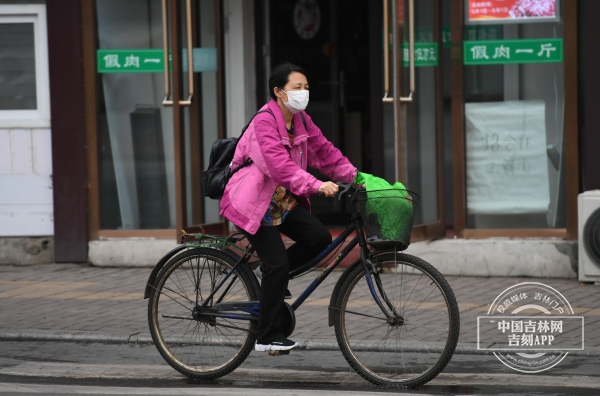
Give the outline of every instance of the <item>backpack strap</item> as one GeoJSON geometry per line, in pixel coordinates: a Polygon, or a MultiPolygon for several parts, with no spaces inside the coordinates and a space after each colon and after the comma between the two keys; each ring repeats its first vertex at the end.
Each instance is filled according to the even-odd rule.
{"type": "MultiPolygon", "coordinates": [[[[252,121],[256,116],[257,115],[261,113],[270,113],[275,119],[275,115],[270,111],[272,110],[260,110],[253,116],[246,126],[242,129],[242,133],[240,135],[239,139],[241,139],[241,138],[252,121]]],[[[300,115],[303,124],[305,128],[306,131],[307,129],[307,125],[303,110],[302,112],[301,110],[300,115]]]]}
{"type": "MultiPolygon", "coordinates": [[[[231,169],[231,166],[233,162],[233,159],[230,165],[230,172],[228,176],[228,178],[229,178],[238,171],[243,168],[249,165],[253,162],[251,158],[248,158],[247,160],[235,168],[231,169]]],[[[269,110],[261,110],[256,113],[251,119],[247,125],[242,129],[242,133],[240,135],[238,139],[238,141],[240,140],[252,121],[258,114],[267,112],[270,113],[275,119],[275,115],[269,110]]]]}
{"type": "MultiPolygon", "coordinates": [[[[260,114],[261,113],[270,113],[275,119],[275,115],[269,110],[261,110],[256,113],[245,127],[243,128],[239,138],[237,139],[241,139],[243,135],[256,115],[260,114]]],[[[248,158],[245,162],[240,165],[232,170],[231,169],[230,176],[244,167],[251,164],[252,163],[252,159],[248,158]]],[[[305,117],[304,116],[303,112],[300,112],[300,114],[305,130],[307,130],[307,126],[305,117]]]]}
{"type": "MultiPolygon", "coordinates": [[[[242,133],[240,135],[239,139],[241,139],[241,138],[249,126],[252,121],[256,116],[257,115],[261,113],[270,113],[275,119],[275,115],[269,110],[260,110],[253,116],[246,126],[242,129],[242,133]]],[[[304,116],[303,111],[301,111],[300,114],[301,119],[303,124],[305,128],[306,131],[307,129],[307,125],[306,120],[304,116]]]]}
{"type": "Polygon", "coordinates": [[[253,116],[246,126],[242,129],[242,133],[240,135],[238,139],[241,139],[243,135],[249,126],[250,124],[257,115],[261,113],[270,113],[275,119],[275,115],[269,110],[260,110],[253,116]]]}
{"type": "Polygon", "coordinates": [[[305,118],[303,113],[305,112],[303,111],[301,111],[300,114],[302,121],[302,122],[304,126],[306,131],[308,132],[307,130],[307,126],[305,118]]]}

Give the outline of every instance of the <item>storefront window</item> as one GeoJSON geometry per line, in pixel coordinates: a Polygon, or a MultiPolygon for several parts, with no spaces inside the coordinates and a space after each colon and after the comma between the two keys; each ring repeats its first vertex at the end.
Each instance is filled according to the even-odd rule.
{"type": "MultiPolygon", "coordinates": [[[[199,182],[199,170],[208,168],[212,144],[218,139],[219,123],[219,105],[217,61],[217,37],[218,31],[215,17],[218,5],[215,0],[199,0],[197,10],[198,31],[197,44],[193,50],[195,79],[198,83],[198,91],[197,98],[191,107],[184,107],[184,124],[186,180],[187,186],[186,193],[188,224],[207,224],[216,223],[221,220],[219,213],[219,201],[205,197],[200,198],[193,193],[193,184],[199,182]],[[202,139],[202,152],[195,149],[196,145],[192,144],[196,139],[202,139]],[[203,213],[197,213],[198,199],[202,199],[203,213]],[[193,161],[198,159],[202,162],[198,164],[200,169],[194,168],[193,161]],[[197,124],[189,120],[193,117],[194,111],[197,115],[197,124]]],[[[183,70],[187,74],[187,39],[183,30],[186,25],[182,14],[181,19],[183,55],[184,54],[183,70]]],[[[184,92],[188,92],[187,79],[183,78],[184,92]]]]}
{"type": "MultiPolygon", "coordinates": [[[[393,103],[384,104],[384,129],[383,133],[384,143],[384,177],[389,182],[401,181],[409,190],[419,195],[415,218],[415,225],[431,224],[441,221],[438,210],[438,179],[437,136],[437,98],[436,87],[439,62],[438,43],[435,37],[436,0],[420,0],[414,2],[415,66],[414,80],[415,84],[415,92],[410,103],[403,103],[395,108],[398,113],[395,118],[393,103]]],[[[395,0],[392,23],[397,23],[399,30],[399,48],[401,91],[398,96],[394,91],[395,83],[391,87],[390,96],[410,97],[411,74],[409,64],[410,53],[409,40],[411,26],[408,14],[409,0],[395,0]]],[[[394,70],[393,55],[390,70],[394,70]]]]}
{"type": "Polygon", "coordinates": [[[35,68],[34,27],[33,23],[5,23],[0,16],[0,84],[4,87],[3,93],[11,95],[0,95],[0,110],[37,109],[35,68]]]}
{"type": "Polygon", "coordinates": [[[476,229],[565,228],[565,188],[564,129],[564,70],[562,54],[563,25],[560,21],[517,23],[472,24],[465,26],[464,61],[465,134],[467,227],[476,229]]]}
{"type": "Polygon", "coordinates": [[[96,2],[99,50],[128,49],[131,53],[116,55],[98,55],[99,70],[108,71],[112,68],[118,68],[120,73],[104,72],[99,75],[99,123],[98,127],[100,190],[100,217],[102,229],[166,229],[175,227],[175,195],[173,117],[171,109],[163,107],[161,103],[164,98],[164,75],[160,72],[150,72],[146,69],[161,61],[163,44],[162,8],[160,0],[104,0],[96,2]],[[142,52],[149,49],[161,50],[156,56],[142,52]]]}
{"type": "MultiPolygon", "coordinates": [[[[406,137],[403,155],[405,159],[406,179],[407,188],[416,192],[420,195],[420,204],[416,213],[415,224],[424,224],[433,223],[439,220],[438,207],[437,141],[436,136],[437,125],[436,88],[436,70],[439,64],[438,44],[435,38],[435,0],[420,0],[415,2],[415,83],[416,93],[411,104],[403,107],[403,118],[406,137]]],[[[408,46],[409,24],[404,23],[404,51],[403,96],[407,96],[409,91],[410,79],[408,64],[409,50],[408,46]]],[[[404,10],[408,10],[408,1],[404,1],[404,10]]]]}
{"type": "Polygon", "coordinates": [[[35,1],[39,4],[25,4],[21,2],[8,2],[0,0],[0,87],[0,127],[49,127],[50,123],[49,104],[49,90],[47,48],[46,17],[44,1],[35,1]]]}

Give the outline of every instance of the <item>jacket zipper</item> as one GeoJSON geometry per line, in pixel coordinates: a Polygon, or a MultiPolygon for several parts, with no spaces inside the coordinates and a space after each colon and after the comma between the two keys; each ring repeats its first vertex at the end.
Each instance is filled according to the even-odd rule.
{"type": "Polygon", "coordinates": [[[236,188],[232,197],[231,198],[232,202],[233,200],[237,194],[238,191],[244,181],[248,176],[250,172],[248,171],[247,173],[238,184],[238,186],[236,186],[236,188]]]}
{"type": "Polygon", "coordinates": [[[302,158],[302,150],[299,150],[300,156],[300,165],[301,169],[303,167],[302,158]]]}

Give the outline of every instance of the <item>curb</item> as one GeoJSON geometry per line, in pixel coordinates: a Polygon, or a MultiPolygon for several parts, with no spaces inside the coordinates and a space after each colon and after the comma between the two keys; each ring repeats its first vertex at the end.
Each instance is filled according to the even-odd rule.
{"type": "MultiPolygon", "coordinates": [[[[135,343],[138,344],[153,344],[150,334],[138,332],[133,334],[125,333],[90,332],[80,331],[71,332],[67,331],[35,330],[18,330],[0,330],[0,341],[30,341],[53,342],[90,342],[110,344],[135,343]]],[[[298,341],[300,350],[331,351],[339,351],[339,347],[337,343],[334,339],[315,339],[309,340],[298,341]]],[[[478,350],[476,343],[458,343],[454,354],[479,355],[490,355],[494,352],[486,350],[478,350]]],[[[583,350],[569,351],[569,355],[578,356],[600,357],[600,347],[588,347],[583,350]]]]}

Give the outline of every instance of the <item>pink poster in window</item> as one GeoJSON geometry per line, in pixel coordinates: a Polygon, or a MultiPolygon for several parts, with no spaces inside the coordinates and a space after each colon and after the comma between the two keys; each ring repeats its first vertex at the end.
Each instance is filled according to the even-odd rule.
{"type": "Polygon", "coordinates": [[[468,23],[479,23],[483,22],[502,23],[514,22],[523,23],[538,21],[558,20],[558,0],[467,0],[467,9],[468,23]]]}

